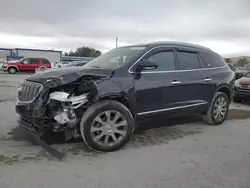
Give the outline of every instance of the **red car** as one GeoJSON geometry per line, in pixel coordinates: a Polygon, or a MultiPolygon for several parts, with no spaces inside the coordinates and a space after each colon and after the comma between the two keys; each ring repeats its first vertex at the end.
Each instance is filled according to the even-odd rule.
{"type": "Polygon", "coordinates": [[[239,79],[235,81],[235,90],[234,101],[237,102],[241,100],[241,99],[246,100],[250,100],[250,72],[246,74],[246,75],[239,79]]]}
{"type": "Polygon", "coordinates": [[[15,74],[16,72],[29,71],[35,71],[36,68],[46,69],[47,68],[51,68],[51,64],[48,59],[42,58],[24,58],[19,60],[13,61],[9,61],[5,63],[2,65],[2,69],[5,71],[7,71],[11,74],[15,74]]]}

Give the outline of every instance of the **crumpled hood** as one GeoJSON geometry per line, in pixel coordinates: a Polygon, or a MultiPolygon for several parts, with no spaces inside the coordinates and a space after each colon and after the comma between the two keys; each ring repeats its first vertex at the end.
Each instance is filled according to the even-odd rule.
{"type": "Polygon", "coordinates": [[[26,79],[27,80],[40,83],[43,84],[50,82],[54,82],[53,85],[56,86],[67,84],[73,82],[78,79],[84,76],[94,76],[102,78],[108,78],[112,76],[113,70],[107,69],[90,68],[78,67],[67,67],[65,68],[57,68],[42,72],[35,74],[31,76],[26,79]]]}

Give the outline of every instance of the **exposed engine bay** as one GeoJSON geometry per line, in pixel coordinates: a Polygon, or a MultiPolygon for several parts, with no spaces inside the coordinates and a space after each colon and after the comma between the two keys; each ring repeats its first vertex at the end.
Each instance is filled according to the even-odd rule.
{"type": "Polygon", "coordinates": [[[64,85],[50,89],[47,95],[48,98],[45,104],[42,108],[44,108],[44,119],[46,120],[45,127],[48,130],[54,132],[65,132],[65,141],[72,139],[72,138],[76,139],[81,137],[78,124],[80,124],[81,118],[84,113],[89,106],[95,101],[95,97],[98,91],[97,86],[94,80],[86,80],[86,77],[85,80],[79,80],[73,83],[64,85]]]}

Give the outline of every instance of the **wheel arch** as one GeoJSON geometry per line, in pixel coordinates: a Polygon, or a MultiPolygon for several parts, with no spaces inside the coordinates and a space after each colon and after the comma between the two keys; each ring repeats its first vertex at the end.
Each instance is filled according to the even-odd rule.
{"type": "Polygon", "coordinates": [[[216,89],[216,93],[219,92],[225,93],[230,101],[231,101],[232,95],[232,93],[229,86],[225,84],[221,85],[216,89]]]}
{"type": "Polygon", "coordinates": [[[127,96],[126,98],[126,96],[122,94],[110,93],[111,94],[106,94],[99,97],[98,96],[98,101],[107,100],[114,100],[119,102],[126,106],[130,111],[133,116],[137,115],[136,114],[135,110],[131,104],[131,103],[128,98],[127,96]]]}
{"type": "Polygon", "coordinates": [[[9,65],[7,68],[7,70],[10,68],[14,67],[14,69],[15,67],[18,72],[19,70],[19,68],[15,65],[9,65]]]}

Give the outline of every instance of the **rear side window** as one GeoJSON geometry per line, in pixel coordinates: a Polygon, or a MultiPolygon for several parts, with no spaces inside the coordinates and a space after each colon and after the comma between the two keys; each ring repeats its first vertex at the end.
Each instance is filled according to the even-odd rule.
{"type": "Polygon", "coordinates": [[[225,62],[223,58],[220,56],[216,54],[207,52],[204,52],[200,53],[200,54],[205,63],[208,68],[221,67],[225,66],[225,62]]]}
{"type": "Polygon", "coordinates": [[[175,70],[175,62],[174,55],[173,51],[162,51],[164,52],[159,52],[152,55],[147,59],[150,59],[151,60],[158,65],[158,67],[152,71],[170,71],[175,70]]]}
{"type": "Polygon", "coordinates": [[[39,59],[30,59],[30,64],[39,64],[39,59]]]}
{"type": "Polygon", "coordinates": [[[199,69],[201,68],[200,63],[198,57],[196,53],[186,52],[177,52],[179,62],[179,66],[180,70],[186,70],[199,69]]]}
{"type": "Polygon", "coordinates": [[[42,63],[45,64],[50,64],[50,62],[46,59],[42,59],[42,63]]]}

